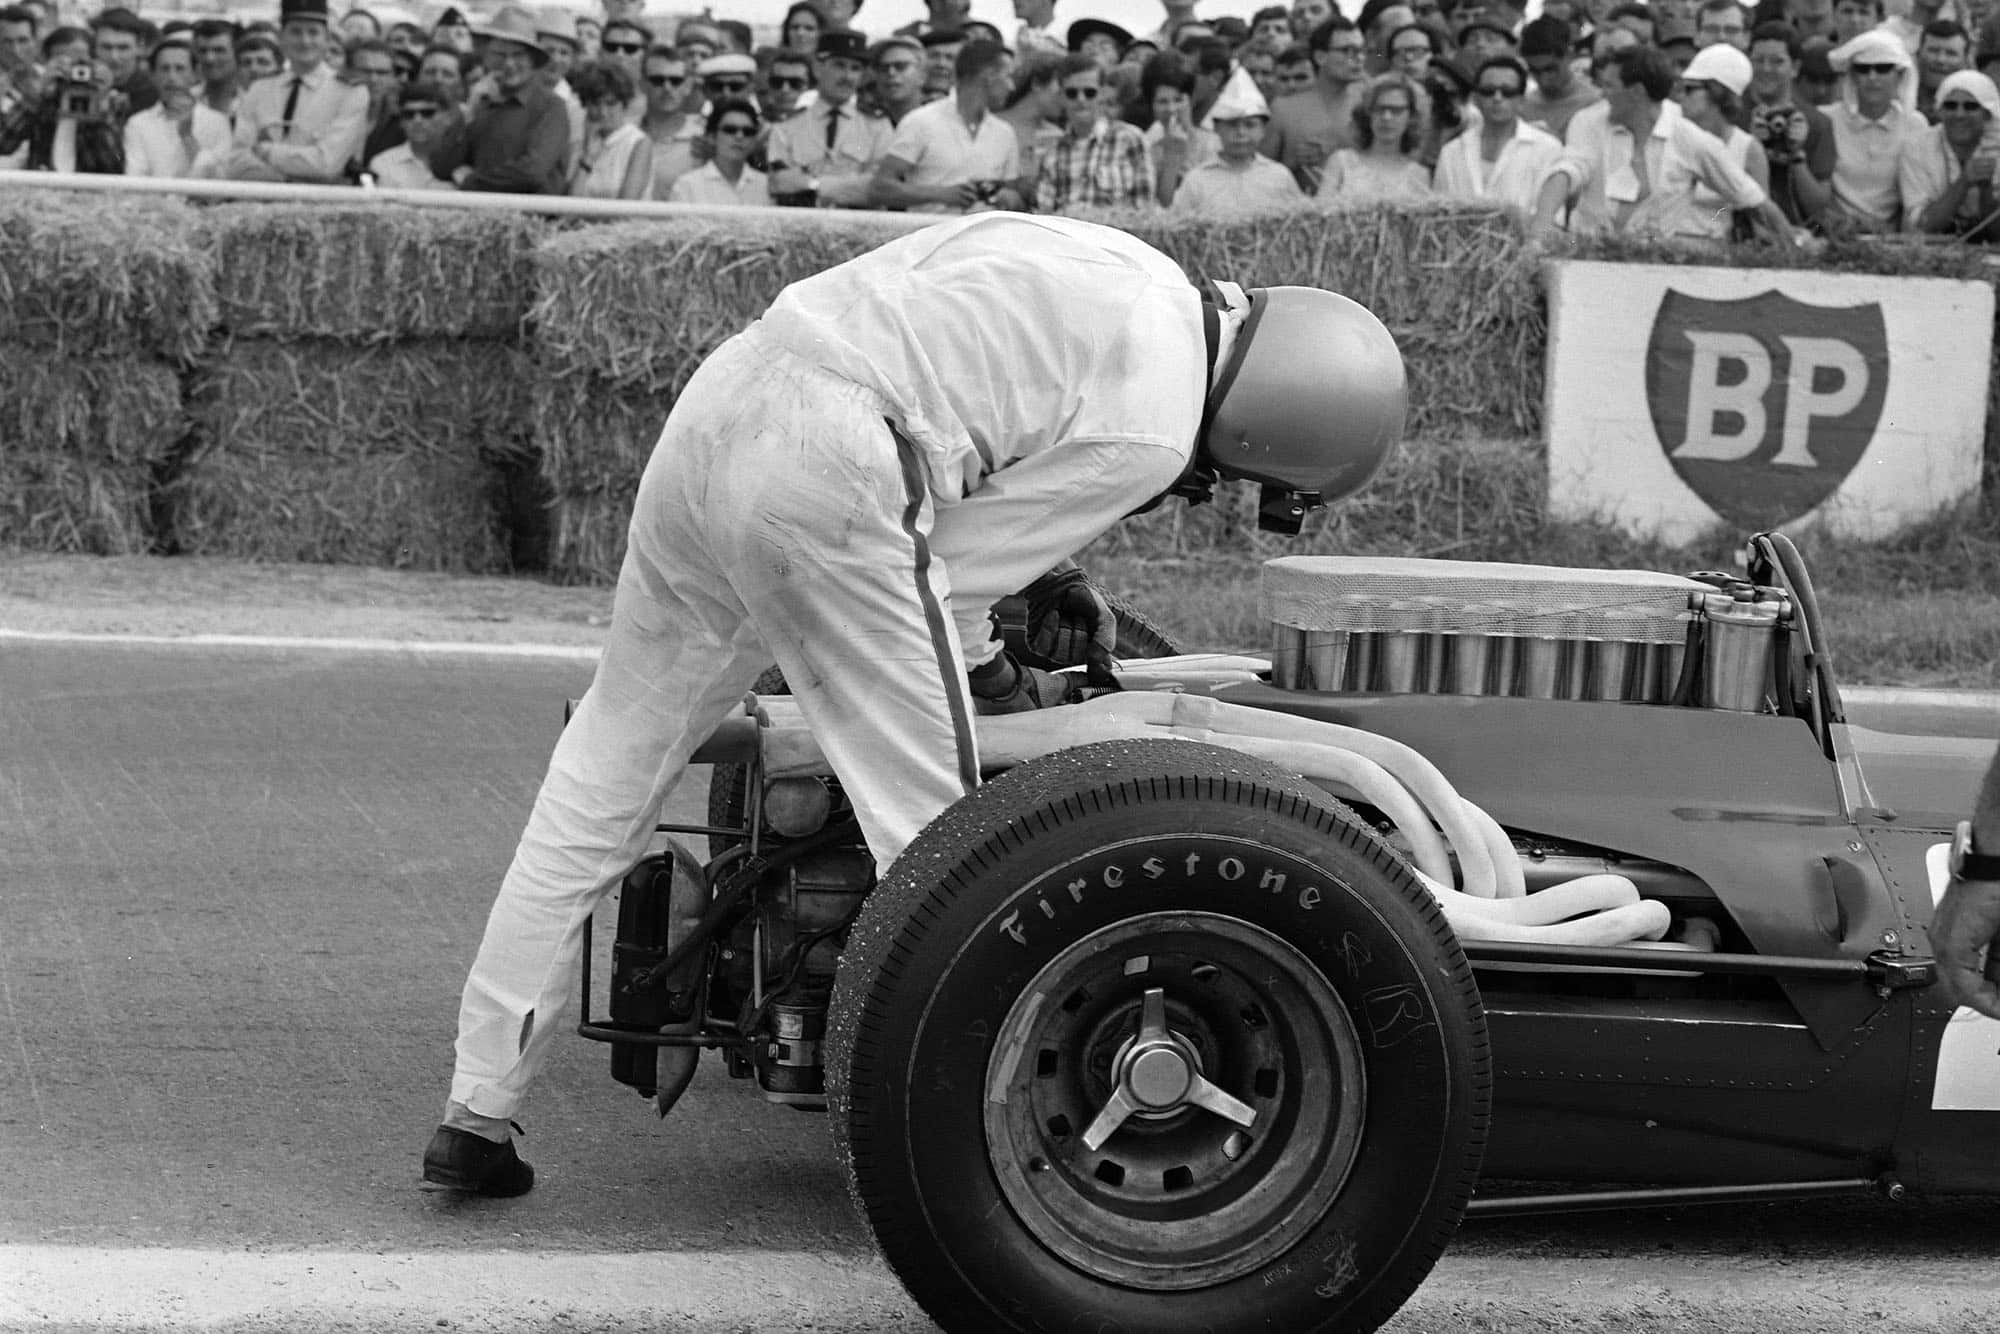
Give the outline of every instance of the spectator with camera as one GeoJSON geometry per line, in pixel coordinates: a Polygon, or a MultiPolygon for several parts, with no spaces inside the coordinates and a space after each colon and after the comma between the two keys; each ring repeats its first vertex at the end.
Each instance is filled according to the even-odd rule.
{"type": "Polygon", "coordinates": [[[450,189],[449,183],[437,177],[430,166],[430,157],[442,140],[444,132],[456,114],[456,104],[442,87],[420,79],[404,88],[398,98],[397,117],[404,134],[404,141],[370,158],[365,169],[382,189],[450,189]]]}
{"type": "Polygon", "coordinates": [[[1745,99],[1749,112],[1749,131],[1763,149],[1769,168],[1771,198],[1794,226],[1813,225],[1830,200],[1835,151],[1832,128],[1824,111],[1796,99],[1794,89],[1801,67],[1801,41],[1792,28],[1783,22],[1760,23],[1753,31],[1750,49],[1751,81],[1745,99]]]}
{"type": "Polygon", "coordinates": [[[1062,56],[1056,75],[1063,99],[1063,134],[1040,158],[1035,178],[1034,201],[1039,212],[1067,213],[1079,208],[1142,207],[1153,203],[1155,187],[1154,171],[1141,130],[1108,114],[1104,73],[1093,58],[1079,54],[1062,56]]]}
{"type": "Polygon", "coordinates": [[[109,73],[64,33],[80,31],[60,28],[50,33],[43,47],[50,54],[41,78],[23,83],[22,94],[0,121],[0,165],[27,170],[118,175],[124,172],[123,138],[117,106],[120,95],[112,88],[109,73]]]}
{"type": "Polygon", "coordinates": [[[885,120],[862,111],[855,99],[866,68],[868,42],[859,32],[832,28],[819,36],[816,59],[818,96],[804,110],[771,130],[765,149],[770,170],[768,188],[776,204],[867,207],[873,174],[888,145],[892,131],[885,120]]]}
{"type": "Polygon", "coordinates": [[[1020,176],[1018,144],[1012,127],[1000,115],[1013,83],[1013,56],[998,42],[969,42],[954,62],[954,95],[914,110],[893,133],[871,180],[871,200],[879,207],[900,207],[922,212],[955,213],[989,208],[1022,209],[1026,203],[1012,183],[1020,176]]]}
{"type": "Polygon", "coordinates": [[[288,66],[281,77],[260,79],[245,92],[237,108],[233,149],[222,172],[233,179],[330,183],[341,181],[348,162],[359,150],[368,130],[369,91],[342,81],[326,63],[329,41],[327,0],[281,0],[280,43],[288,66]]]}
{"type": "Polygon", "coordinates": [[[1903,207],[1903,228],[1912,232],[1955,236],[1967,240],[1989,241],[2000,237],[2000,202],[1996,202],[1996,162],[2000,162],[2000,90],[1986,74],[1960,70],[1948,76],[1940,87],[1937,102],[1940,123],[1903,143],[1898,160],[1898,188],[1903,207]]]}
{"type": "Polygon", "coordinates": [[[158,98],[155,105],[131,116],[122,128],[125,175],[173,178],[211,177],[218,174],[231,148],[231,127],[227,117],[203,103],[197,94],[196,61],[191,43],[165,40],[153,49],[148,63],[158,98]]]}
{"type": "Polygon", "coordinates": [[[1527,120],[1524,110],[1530,72],[1521,61],[1505,56],[1487,60],[1475,71],[1473,85],[1479,120],[1442,148],[1435,172],[1434,190],[1444,197],[1495,200],[1526,214],[1532,213],[1543,178],[1562,154],[1562,143],[1553,133],[1527,120]]]}
{"type": "Polygon", "coordinates": [[[159,96],[143,60],[156,35],[151,26],[127,8],[116,6],[103,10],[92,23],[93,57],[109,71],[112,88],[118,95],[113,104],[113,113],[122,125],[124,117],[152,106],[159,96]]]}

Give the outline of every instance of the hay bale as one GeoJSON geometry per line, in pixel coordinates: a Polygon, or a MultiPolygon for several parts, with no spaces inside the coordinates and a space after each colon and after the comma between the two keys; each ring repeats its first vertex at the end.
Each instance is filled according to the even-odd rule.
{"type": "Polygon", "coordinates": [[[152,547],[150,500],[153,477],[187,430],[179,376],[173,368],[143,356],[76,358],[39,346],[0,342],[0,543],[33,550],[97,554],[137,554],[152,547]]]}
{"type": "Polygon", "coordinates": [[[0,196],[0,339],[75,356],[130,356],[144,352],[185,366],[200,353],[216,318],[213,263],[201,236],[199,214],[182,200],[157,197],[123,197],[30,189],[0,196]]]}
{"type": "Polygon", "coordinates": [[[606,583],[615,581],[637,485],[671,407],[672,395],[667,390],[626,387],[592,375],[543,376],[534,387],[532,417],[534,440],[539,453],[542,478],[553,500],[548,565],[551,576],[566,582],[606,583]]]}
{"type": "Polygon", "coordinates": [[[213,209],[210,219],[222,323],[236,336],[371,342],[430,337],[518,338],[534,280],[530,254],[548,226],[532,216],[502,212],[472,212],[404,206],[310,204],[232,204],[213,209]]]}
{"type": "Polygon", "coordinates": [[[180,551],[266,559],[369,564],[433,570],[493,572],[509,569],[508,472],[533,452],[525,427],[528,368],[520,351],[504,343],[439,340],[370,347],[324,342],[237,341],[220,359],[196,412],[200,443],[167,491],[174,544],[180,551]]]}
{"type": "Polygon", "coordinates": [[[616,224],[564,233],[546,241],[534,252],[536,297],[531,315],[538,361],[555,376],[599,376],[622,387],[677,393],[705,355],[759,316],[785,286],[863,253],[921,223],[880,215],[794,210],[745,210],[741,221],[697,217],[616,224]]]}

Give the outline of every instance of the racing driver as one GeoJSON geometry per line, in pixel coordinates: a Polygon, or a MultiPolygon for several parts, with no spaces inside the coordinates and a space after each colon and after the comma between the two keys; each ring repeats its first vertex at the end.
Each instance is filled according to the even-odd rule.
{"type": "Polygon", "coordinates": [[[1201,500],[1218,477],[1261,483],[1270,525],[1295,530],[1304,508],[1363,486],[1402,431],[1404,364],[1388,331],[1357,303],[1315,288],[1243,289],[1219,282],[1211,305],[1172,260],[1127,233],[1080,221],[989,212],[932,225],[786,288],[761,318],[702,363],[674,405],[639,485],[607,641],[592,684],[560,738],[465,984],[447,1113],[423,1157],[426,1186],[512,1197],[534,1183],[512,1142],[512,1119],[576,992],[584,923],[605,893],[644,854],[664,800],[694,753],[775,660],[848,796],[877,865],[886,867],[928,822],[979,782],[971,716],[1068,703],[1073,680],[1016,663],[993,635],[988,610],[1136,510],[1174,493],[1201,500]]]}

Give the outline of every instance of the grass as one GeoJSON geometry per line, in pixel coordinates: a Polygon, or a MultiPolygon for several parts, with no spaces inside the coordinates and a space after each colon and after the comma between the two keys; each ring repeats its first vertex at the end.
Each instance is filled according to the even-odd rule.
{"type": "MultiPolygon", "coordinates": [[[[1868,548],[1805,540],[1801,544],[1828,622],[1838,677],[1853,684],[2000,689],[2000,524],[1990,506],[1976,512],[1929,525],[1894,543],[1868,548]]],[[[1190,651],[1268,651],[1269,635],[1257,614],[1260,561],[1282,551],[1210,548],[1155,553],[1106,539],[1082,561],[1096,579],[1132,599],[1190,651]]],[[[1434,555],[1591,567],[1656,569],[1674,572],[1736,567],[1727,541],[1681,549],[1630,542],[1609,529],[1546,523],[1512,541],[1472,550],[1373,552],[1367,554],[1434,555]]]]}

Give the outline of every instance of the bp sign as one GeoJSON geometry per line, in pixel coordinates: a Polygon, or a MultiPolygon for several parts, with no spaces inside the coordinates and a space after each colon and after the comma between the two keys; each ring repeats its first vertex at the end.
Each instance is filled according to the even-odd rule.
{"type": "Polygon", "coordinates": [[[1805,516],[1834,493],[1874,440],[1892,371],[1881,303],[1838,308],[1812,306],[1772,290],[1743,300],[1711,301],[1669,289],[1658,305],[1646,354],[1646,396],[1655,435],[1679,478],[1720,516],[1746,528],[1774,527],[1805,516]]]}
{"type": "Polygon", "coordinates": [[[1981,283],[1781,271],[1558,262],[1550,266],[1550,335],[1547,407],[1551,512],[1555,517],[1608,521],[1645,536],[1686,542],[1719,525],[1736,531],[1817,524],[1840,536],[1883,537],[1954,502],[1977,487],[1992,333],[1993,289],[1981,283]]]}

